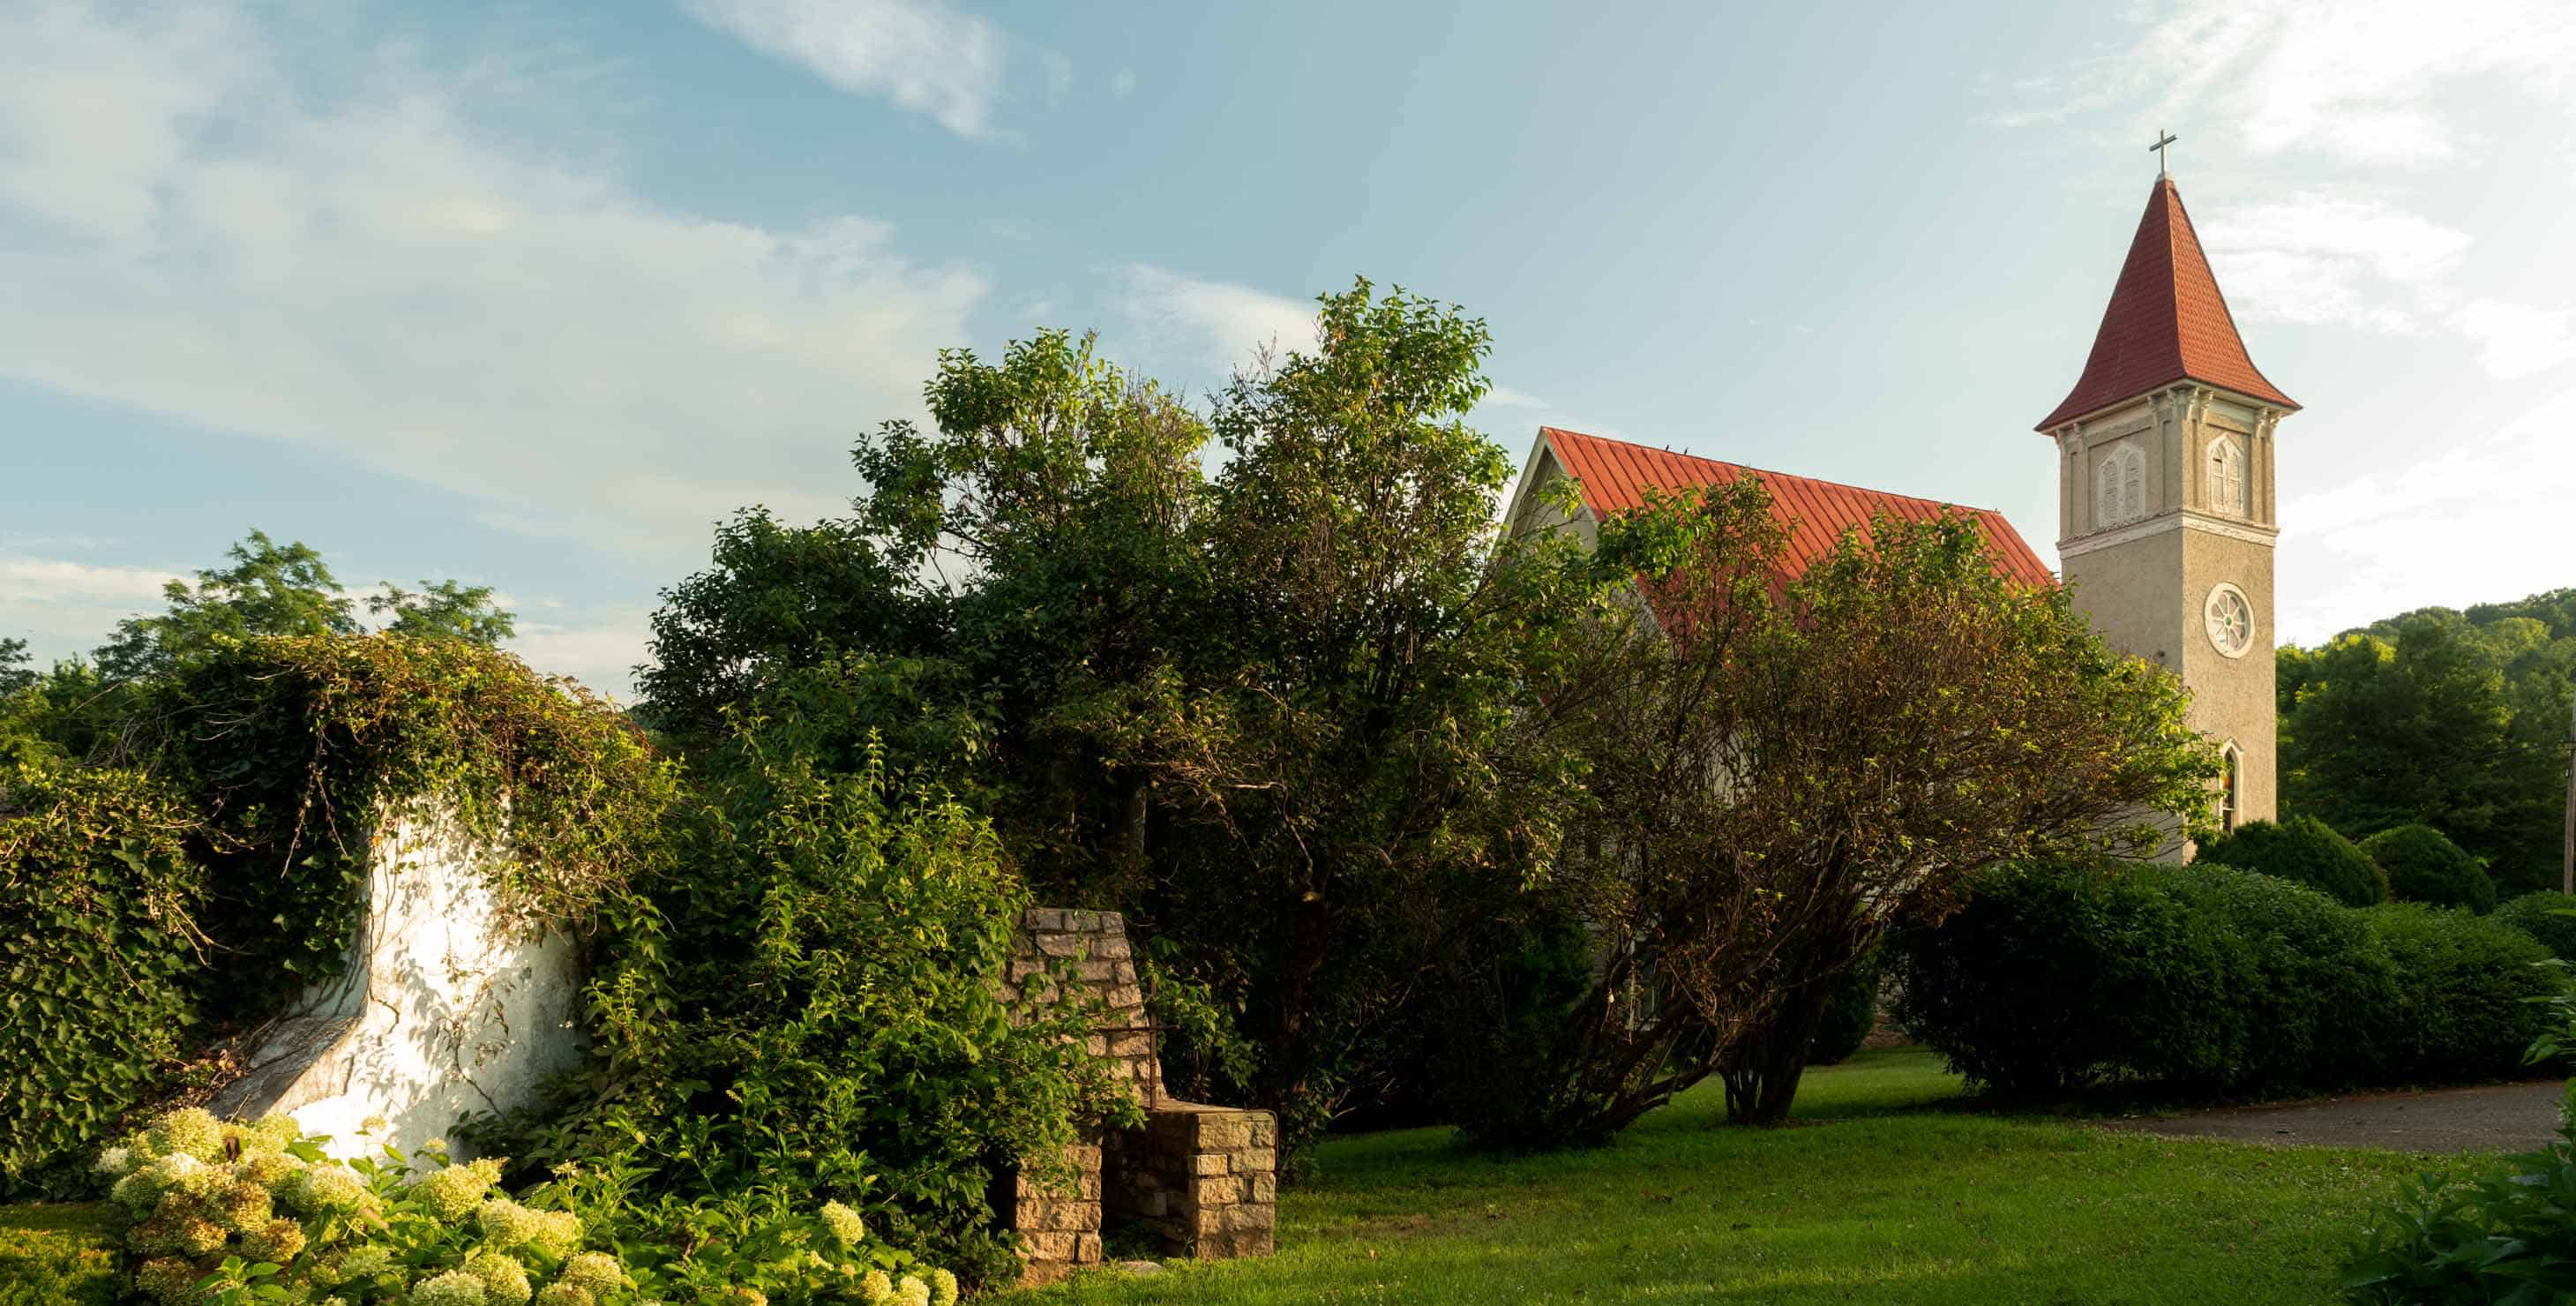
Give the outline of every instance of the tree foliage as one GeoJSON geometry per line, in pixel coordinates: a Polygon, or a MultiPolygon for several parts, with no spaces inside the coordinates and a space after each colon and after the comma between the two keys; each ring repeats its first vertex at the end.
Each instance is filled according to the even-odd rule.
{"type": "Polygon", "coordinates": [[[1537,1080],[1494,1095],[1480,1135],[1517,1143],[1599,1139],[1713,1072],[1725,1071],[1737,1120],[1770,1123],[1784,1115],[1823,1005],[1835,986],[1903,918],[1933,923],[1955,909],[1968,875],[1999,861],[2057,849],[2154,838],[2134,817],[2200,810],[2217,767],[2213,750],[2183,724],[2180,685],[2150,664],[2113,655],[2056,588],[2022,588],[1998,574],[1974,525],[1956,517],[1918,526],[1882,519],[1792,576],[1765,488],[1751,477],[1723,489],[1666,500],[1603,527],[1601,553],[1645,576],[1648,601],[1599,626],[1549,694],[1580,722],[1594,795],[1557,872],[1605,946],[1590,991],[1568,1009],[1537,1080]]]}
{"type": "Polygon", "coordinates": [[[2571,695],[2576,697],[2576,590],[2560,590],[2508,604],[2414,611],[2343,635],[2316,649],[2286,646],[2278,652],[2283,809],[2313,815],[2357,839],[2401,824],[2429,824],[2485,863],[2505,894],[2555,886],[2561,842],[2571,695]]]}
{"type": "MultiPolygon", "coordinates": [[[[1120,909],[1174,991],[1198,993],[1259,1052],[1218,1056],[1182,1037],[1173,1058],[1217,1070],[1211,1089],[1278,1108],[1293,1144],[1313,1136],[1343,1100],[1372,1039],[1441,956],[1542,872],[1578,790],[1566,749],[1529,746],[1531,652],[1601,593],[1600,573],[1566,541],[1506,547],[1492,523],[1510,461],[1460,418],[1483,391],[1484,325],[1447,306],[1362,284],[1319,301],[1319,348],[1265,363],[1211,398],[1207,417],[1097,358],[1088,341],[1053,332],[1014,344],[997,363],[952,350],[925,392],[935,430],[893,421],[860,443],[853,457],[869,486],[847,519],[794,529],[748,512],[720,535],[713,568],[670,590],[643,682],[653,719],[703,738],[728,706],[844,654],[909,662],[920,698],[883,701],[875,723],[976,723],[958,790],[991,814],[1008,853],[1049,900],[1120,909]],[[1212,474],[1204,460],[1213,441],[1227,456],[1212,474]]],[[[888,728],[885,765],[904,773],[909,745],[888,728]]]]}
{"type": "Polygon", "coordinates": [[[164,586],[165,611],[159,615],[131,617],[122,622],[96,656],[101,671],[110,681],[129,682],[167,673],[191,657],[214,648],[219,638],[236,642],[258,636],[353,634],[361,629],[352,604],[319,552],[299,541],[280,545],[263,531],[255,530],[228,550],[229,568],[199,570],[195,584],[173,579],[164,586]]]}
{"type": "Polygon", "coordinates": [[[0,698],[13,694],[34,684],[37,678],[26,640],[17,638],[0,638],[0,698]]]}
{"type": "Polygon", "coordinates": [[[881,669],[857,658],[801,674],[747,706],[724,743],[699,755],[700,786],[678,824],[676,856],[613,898],[598,974],[589,990],[597,1027],[591,1062],[555,1115],[509,1122],[491,1136],[533,1175],[560,1161],[628,1180],[583,1186],[591,1213],[653,1240],[686,1243],[704,1202],[756,1194],[806,1209],[829,1198],[847,1203],[899,1245],[934,1254],[974,1278],[1006,1279],[1016,1263],[988,1199],[996,1178],[1021,1165],[1060,1179],[1045,1163],[1100,1119],[1126,1119],[1135,1109],[1082,1044],[1097,1015],[1064,998],[1013,1013],[997,990],[1026,898],[988,823],[919,775],[907,786],[889,775],[872,740],[848,752],[850,715],[813,710],[874,680],[881,669]]]}

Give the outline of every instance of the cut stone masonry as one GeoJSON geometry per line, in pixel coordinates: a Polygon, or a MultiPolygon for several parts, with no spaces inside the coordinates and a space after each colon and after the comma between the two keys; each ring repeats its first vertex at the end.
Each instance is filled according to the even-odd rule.
{"type": "Polygon", "coordinates": [[[1120,914],[1036,907],[1026,912],[1003,992],[1007,1001],[1042,1000],[1055,992],[1050,968],[1062,964],[1072,980],[1099,997],[1106,1011],[1088,1041],[1091,1052],[1114,1062],[1116,1075],[1131,1086],[1147,1117],[1143,1129],[1103,1132],[1066,1150],[1073,1176],[1069,1185],[1051,1188],[1024,1172],[1007,1175],[998,1183],[994,1204],[1007,1226],[1021,1233],[1026,1282],[1043,1283],[1103,1261],[1103,1225],[1149,1229],[1168,1255],[1200,1259],[1267,1255],[1274,1249],[1276,1125],[1270,1112],[1182,1102],[1163,1093],[1156,1043],[1120,914]]]}

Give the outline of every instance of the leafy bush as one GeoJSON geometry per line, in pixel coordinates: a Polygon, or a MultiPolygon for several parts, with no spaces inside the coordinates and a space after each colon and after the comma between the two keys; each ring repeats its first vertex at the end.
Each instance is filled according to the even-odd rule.
{"type": "Polygon", "coordinates": [[[1980,876],[1968,906],[1942,928],[1909,936],[1899,951],[1901,1021],[1971,1078],[2007,1095],[2056,1095],[2140,1080],[2185,1094],[2216,1094],[2347,1083],[2372,1077],[2379,1052],[2374,1029],[2397,1006],[2396,975],[2386,950],[2358,915],[2312,890],[2277,878],[2218,866],[2179,867],[2106,860],[2011,864],[1980,876]]]}
{"type": "Polygon", "coordinates": [[[1837,1065],[1857,1052],[1876,1025],[1882,969],[1874,957],[1853,969],[1834,989],[1828,998],[1810,1046],[1809,1065],[1837,1065]]]}
{"type": "Polygon", "coordinates": [[[196,820],[182,799],[134,771],[22,767],[0,778],[0,993],[0,1148],[0,1197],[72,1195],[86,1187],[77,1159],[117,1130],[121,1114],[151,1090],[160,1062],[176,1054],[197,1013],[191,981],[203,955],[194,920],[207,895],[206,875],[181,842],[196,820]]]}
{"type": "Polygon", "coordinates": [[[2199,846],[2197,860],[2256,871],[2307,885],[2348,906],[2365,907],[2389,900],[2389,876],[2363,850],[2316,818],[2301,816],[2278,823],[2257,820],[2199,846]]]}
{"type": "Polygon", "coordinates": [[[2494,919],[2510,924],[2535,938],[2555,956],[2563,960],[2576,960],[2576,896],[2555,891],[2536,891],[2501,903],[2493,914],[2494,919]]]}
{"type": "Polygon", "coordinates": [[[844,771],[834,730],[814,731],[817,708],[875,674],[875,663],[859,660],[800,671],[702,765],[703,791],[679,821],[677,859],[615,900],[601,964],[589,992],[596,1020],[592,1064],[570,1081],[559,1115],[502,1121],[483,1138],[534,1167],[570,1162],[611,1180],[575,1187],[578,1208],[661,1242],[697,1241],[711,1201],[847,1202],[890,1237],[983,1280],[1017,1270],[1009,1233],[996,1229],[988,1194],[997,1175],[1023,1161],[1042,1171],[1084,1121],[1135,1109],[1083,1047],[1091,1020],[1065,1000],[1015,1013],[997,993],[1026,897],[1003,863],[991,828],[917,777],[914,791],[898,793],[872,749],[844,771]]]}
{"type": "Polygon", "coordinates": [[[2458,909],[2439,909],[2415,903],[2393,903],[2361,913],[2390,955],[2397,973],[2398,1008],[2386,1023],[2379,1078],[2385,1081],[2441,1082],[2506,1076],[2521,1064],[2524,1049],[2540,1032],[2542,1013],[2536,1003],[2555,986],[2540,964],[2550,958],[2546,948],[2514,927],[2458,909]]]}
{"type": "Polygon", "coordinates": [[[412,1306],[601,1306],[668,1299],[722,1306],[775,1300],[780,1306],[824,1300],[953,1304],[957,1280],[871,1237],[857,1213],[835,1204],[806,1212],[769,1211],[753,1217],[717,1206],[697,1213],[688,1247],[650,1243],[607,1252],[569,1203],[578,1166],[519,1199],[499,1187],[500,1159],[453,1163],[442,1146],[337,1161],[285,1116],[243,1124],[193,1109],[167,1113],[98,1158],[98,1169],[113,1179],[138,1295],[171,1306],[258,1301],[408,1304],[412,1306]]]}
{"type": "Polygon", "coordinates": [[[2481,914],[2493,911],[2497,903],[2496,886],[2478,861],[2432,827],[2420,824],[2399,826],[2368,837],[2360,847],[2386,870],[2393,898],[2442,906],[2463,906],[2481,914]]]}

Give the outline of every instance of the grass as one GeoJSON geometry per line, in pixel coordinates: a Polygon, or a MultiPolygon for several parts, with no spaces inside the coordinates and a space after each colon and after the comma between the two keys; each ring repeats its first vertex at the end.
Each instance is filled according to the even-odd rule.
{"type": "Polygon", "coordinates": [[[110,1306],[116,1299],[111,1210],[102,1203],[0,1206],[0,1306],[110,1306]]]}
{"type": "Polygon", "coordinates": [[[1454,1149],[1445,1130],[1411,1130],[1334,1140],[1319,1149],[1317,1179],[1281,1196],[1278,1256],[1267,1260],[1175,1265],[1152,1277],[1102,1272],[1016,1299],[1032,1303],[1394,1303],[1546,1301],[1996,1303],[2315,1303],[2335,1300],[2336,1264],[2366,1212],[2411,1173],[2452,1163],[2366,1150],[2292,1149],[2104,1132],[2079,1123],[1950,1110],[1960,1086],[1927,1051],[1874,1051],[1807,1076],[1792,1128],[1760,1132],[1719,1127],[1723,1105],[1712,1084],[1647,1118],[1608,1149],[1500,1161],[1454,1149]]]}

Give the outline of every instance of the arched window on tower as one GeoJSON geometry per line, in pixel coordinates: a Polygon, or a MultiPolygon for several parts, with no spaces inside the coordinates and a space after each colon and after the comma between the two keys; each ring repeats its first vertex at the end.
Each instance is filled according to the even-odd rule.
{"type": "Polygon", "coordinates": [[[2216,510],[2240,516],[2248,515],[2247,484],[2244,453],[2233,438],[2222,435],[2209,442],[2207,454],[2207,485],[2210,504],[2216,510]]]}
{"type": "Polygon", "coordinates": [[[2241,811],[2240,783],[2241,777],[2241,755],[2237,747],[2231,743],[2222,749],[2223,773],[2219,798],[2218,821],[2221,833],[2231,833],[2236,829],[2241,811]]]}
{"type": "Polygon", "coordinates": [[[2144,456],[2135,444],[2125,442],[2105,450],[2099,459],[2097,477],[2096,522],[2102,526],[2119,525],[2145,516],[2144,473],[2144,456]]]}

